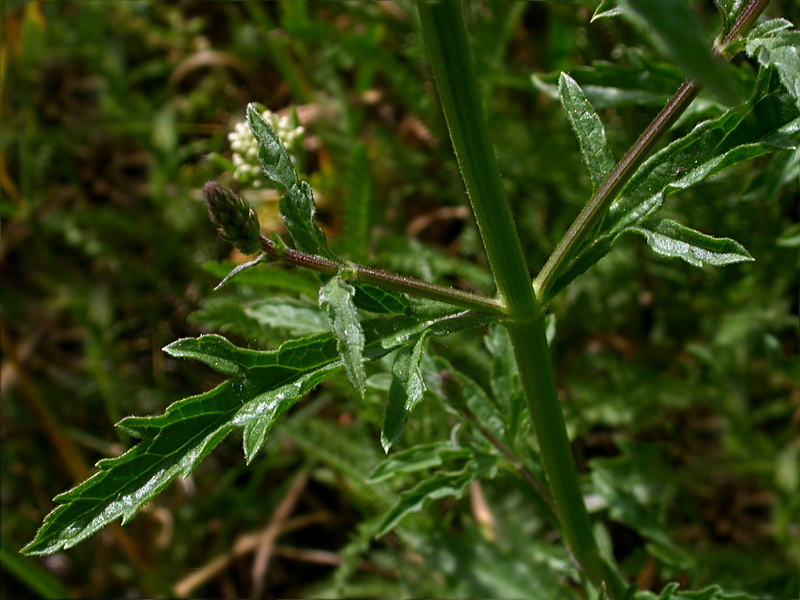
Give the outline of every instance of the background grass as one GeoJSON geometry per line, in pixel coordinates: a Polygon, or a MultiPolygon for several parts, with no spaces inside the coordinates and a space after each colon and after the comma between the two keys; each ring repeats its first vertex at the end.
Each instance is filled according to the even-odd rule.
{"type": "MultiPolygon", "coordinates": [[[[5,2],[2,6],[2,288],[2,584],[2,597],[251,596],[254,532],[263,531],[300,472],[309,475],[290,512],[294,529],[278,538],[263,596],[512,596],[537,576],[546,588],[549,559],[530,538],[543,533],[534,510],[499,476],[481,488],[499,539],[487,541],[472,498],[438,505],[419,517],[407,535],[368,542],[369,519],[384,510],[396,487],[364,481],[381,456],[378,438],[385,396],[375,384],[363,402],[355,400],[343,378],[331,381],[298,406],[251,467],[245,468],[238,439],[229,439],[187,480],[171,487],[125,528],[110,528],[79,547],[40,560],[17,555],[53,504],[51,498],[85,477],[98,459],[120,453],[131,441],[111,427],[123,415],[160,413],[171,401],[206,390],[218,380],[208,370],[168,358],[159,349],[176,338],[225,328],[237,343],[274,345],[287,330],[226,322],[224,303],[260,300],[269,291],[243,283],[227,295],[211,293],[222,268],[202,267],[208,260],[242,260],[216,239],[198,193],[204,180],[227,177],[208,156],[228,153],[226,135],[251,100],[277,111],[293,105],[307,130],[304,171],[318,194],[321,221],[333,244],[376,265],[489,294],[493,291],[421,50],[413,8],[406,3],[188,2],[5,2]],[[366,250],[347,236],[347,215],[356,220],[365,203],[372,225],[366,250]],[[208,566],[222,556],[225,562],[218,572],[208,566]],[[201,573],[193,588],[185,578],[201,573]]],[[[596,505],[626,575],[655,590],[672,578],[697,587],[711,583],[785,599],[797,594],[800,553],[798,337],[797,248],[786,233],[798,220],[798,154],[785,153],[732,170],[669,201],[668,212],[695,228],[741,241],[757,261],[719,269],[698,269],[653,255],[640,239],[628,239],[557,299],[556,369],[581,469],[591,465],[618,490],[634,490],[681,553],[642,538],[641,520],[622,498],[617,509],[596,505]]],[[[593,3],[476,3],[470,4],[469,23],[496,149],[531,268],[538,270],[591,191],[561,107],[532,86],[530,75],[573,69],[600,60],[645,66],[678,84],[682,78],[621,20],[589,23],[593,3]]],[[[657,106],[627,105],[601,111],[617,157],[657,110],[657,106]]],[[[485,383],[487,361],[479,332],[443,343],[450,359],[485,383]]],[[[416,409],[405,444],[448,437],[447,418],[432,399],[416,409]]],[[[300,272],[285,275],[301,297],[314,287],[300,272]]],[[[797,2],[773,2],[771,13],[791,18],[797,2]]],[[[712,5],[700,3],[710,32],[719,25],[712,5]]],[[[268,210],[272,199],[261,191],[252,198],[268,210]]]]}

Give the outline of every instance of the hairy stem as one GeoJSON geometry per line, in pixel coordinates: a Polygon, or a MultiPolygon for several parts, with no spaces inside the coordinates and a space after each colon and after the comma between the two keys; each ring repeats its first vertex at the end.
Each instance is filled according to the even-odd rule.
{"type": "Polygon", "coordinates": [[[612,599],[623,598],[626,585],[602,561],[584,502],[559,400],[546,337],[543,313],[534,293],[508,201],[505,194],[487,127],[459,0],[444,0],[437,2],[417,0],[423,37],[457,159],[483,241],[499,293],[505,301],[510,319],[506,324],[510,334],[518,370],[566,544],[583,574],[598,588],[605,588],[612,599]]]}
{"type": "Polygon", "coordinates": [[[307,268],[319,272],[330,274],[345,273],[347,280],[368,283],[412,295],[498,316],[505,315],[505,308],[498,300],[487,298],[461,290],[438,285],[382,270],[372,268],[350,262],[342,263],[322,257],[301,252],[278,244],[262,235],[260,241],[262,250],[271,257],[286,263],[307,268]]]}

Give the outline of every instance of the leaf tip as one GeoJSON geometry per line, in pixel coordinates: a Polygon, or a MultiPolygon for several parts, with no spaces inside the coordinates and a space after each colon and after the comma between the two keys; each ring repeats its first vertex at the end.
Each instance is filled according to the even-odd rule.
{"type": "Polygon", "coordinates": [[[248,122],[253,118],[261,117],[258,111],[254,105],[255,104],[251,102],[247,104],[246,111],[246,115],[248,122]]]}
{"type": "Polygon", "coordinates": [[[391,448],[396,440],[391,440],[385,436],[385,432],[381,432],[380,441],[381,446],[384,452],[387,456],[391,448]]]}
{"type": "Polygon", "coordinates": [[[180,357],[181,355],[180,348],[184,341],[192,338],[180,338],[163,347],[162,346],[162,351],[174,357],[180,357]]]}

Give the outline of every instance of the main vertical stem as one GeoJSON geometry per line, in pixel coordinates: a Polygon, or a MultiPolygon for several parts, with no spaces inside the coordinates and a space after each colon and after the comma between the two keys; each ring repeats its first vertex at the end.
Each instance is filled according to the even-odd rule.
{"type": "Polygon", "coordinates": [[[570,551],[586,577],[598,588],[605,587],[612,598],[622,598],[626,585],[602,561],[583,499],[559,401],[546,337],[542,310],[534,292],[507,198],[504,191],[480,98],[480,94],[459,0],[417,0],[423,36],[456,155],[497,286],[510,318],[508,325],[519,373],[545,468],[559,515],[563,536],[570,551]]]}

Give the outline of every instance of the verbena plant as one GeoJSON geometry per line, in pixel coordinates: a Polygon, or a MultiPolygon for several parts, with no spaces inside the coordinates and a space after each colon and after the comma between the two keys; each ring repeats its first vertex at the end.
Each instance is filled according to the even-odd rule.
{"type": "MultiPolygon", "coordinates": [[[[380,518],[369,521],[350,550],[354,554],[372,537],[394,532],[414,543],[400,523],[433,501],[463,495],[474,483],[503,471],[512,473],[542,519],[561,534],[566,552],[532,560],[546,573],[531,583],[531,594],[554,588],[580,596],[623,598],[636,593],[615,564],[609,543],[591,522],[556,387],[548,341],[554,325],[546,310],[557,294],[606,255],[625,233],[639,233],[656,253],[698,265],[720,266],[753,259],[744,247],[731,239],[712,237],[657,214],[667,198],[743,161],[796,147],[800,125],[800,33],[784,18],[755,24],[767,1],[718,0],[726,25],[711,49],[706,47],[692,13],[683,1],[603,0],[595,14],[596,19],[624,15],[648,28],[689,77],[620,160],[613,159],[602,123],[590,100],[593,92],[568,75],[536,79],[537,86],[559,98],[578,140],[595,191],[533,282],[497,165],[458,0],[418,3],[421,30],[453,146],[491,269],[498,297],[490,298],[359,264],[332,251],[316,221],[311,185],[300,179],[279,135],[252,104],[246,118],[258,145],[258,158],[263,174],[280,193],[280,212],[294,247],[275,236],[263,236],[255,211],[234,192],[214,182],[204,187],[210,215],[225,240],[256,259],[232,270],[220,285],[253,278],[263,284],[284,271],[265,271],[264,263],[278,261],[320,273],[282,286],[286,289],[312,286],[318,295],[318,309],[281,296],[271,300],[266,318],[302,332],[324,331],[299,336],[267,352],[238,347],[217,334],[179,340],[164,348],[172,356],[199,360],[229,378],[209,392],[174,403],[162,416],[123,418],[118,428],[143,441],[120,457],[99,461],[97,474],[55,499],[58,503],[24,553],[49,554],[77,544],[119,517],[125,523],[177,476],[186,476],[233,430],[242,429],[245,459],[252,462],[281,415],[328,377],[343,370],[360,397],[370,389],[386,387],[386,403],[380,443],[387,454],[401,438],[407,420],[427,392],[441,403],[456,422],[449,440],[428,440],[391,453],[371,474],[372,482],[419,480],[389,502],[380,518]],[[432,347],[431,340],[487,326],[486,344],[492,360],[488,383],[464,372],[432,347]],[[706,86],[719,106],[727,107],[659,150],[658,142],[696,98],[701,86],[706,86]],[[734,70],[722,61],[742,52],[754,60],[734,70]],[[565,587],[579,581],[581,589],[565,587]]],[[[641,516],[635,525],[661,559],[680,564],[680,552],[660,530],[641,516]]],[[[354,236],[363,241],[368,223],[367,210],[351,201],[348,218],[354,236]]],[[[661,598],[678,597],[675,585],[668,585],[661,598]]],[[[714,597],[720,590],[708,589],[695,597],[714,597]]],[[[364,256],[355,242],[350,258],[364,256]]],[[[590,484],[602,492],[600,474],[590,484]]],[[[354,566],[346,560],[340,579],[354,566]]]]}

